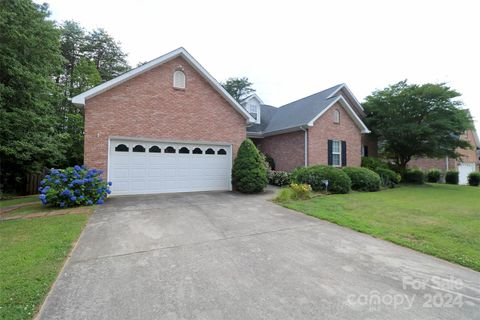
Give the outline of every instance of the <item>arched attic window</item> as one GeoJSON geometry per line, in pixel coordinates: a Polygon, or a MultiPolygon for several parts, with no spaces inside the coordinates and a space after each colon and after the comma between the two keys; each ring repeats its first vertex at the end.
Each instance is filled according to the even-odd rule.
{"type": "Polygon", "coordinates": [[[341,123],[340,122],[340,111],[337,109],[335,109],[333,113],[333,122],[337,124],[341,123]]]}
{"type": "Polygon", "coordinates": [[[178,67],[173,76],[173,87],[176,89],[185,89],[186,85],[186,77],[182,67],[178,67]]]}

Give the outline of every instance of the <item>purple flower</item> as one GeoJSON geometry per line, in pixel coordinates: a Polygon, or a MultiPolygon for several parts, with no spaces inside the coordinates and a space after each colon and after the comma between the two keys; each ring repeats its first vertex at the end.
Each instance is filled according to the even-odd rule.
{"type": "Polygon", "coordinates": [[[97,204],[101,205],[102,204],[104,203],[103,199],[99,198],[101,199],[98,199],[97,204]]]}
{"type": "Polygon", "coordinates": [[[107,183],[109,184],[107,185],[112,186],[112,182],[111,181],[107,183]]]}
{"type": "Polygon", "coordinates": [[[40,185],[44,185],[46,182],[45,180],[41,180],[40,185]]]}
{"type": "Polygon", "coordinates": [[[41,194],[39,197],[40,200],[42,200],[46,199],[46,195],[45,194],[41,194]]]}
{"type": "Polygon", "coordinates": [[[79,165],[75,165],[74,168],[74,170],[79,171],[83,170],[82,169],[79,165]]]}
{"type": "Polygon", "coordinates": [[[70,199],[72,201],[76,201],[76,197],[75,196],[71,196],[70,199]]]}
{"type": "Polygon", "coordinates": [[[69,196],[71,193],[69,189],[66,189],[62,191],[60,195],[63,196],[69,196]]]}
{"type": "Polygon", "coordinates": [[[59,183],[60,185],[60,181],[57,179],[53,182],[58,185],[59,183]]]}
{"type": "Polygon", "coordinates": [[[107,194],[111,194],[111,190],[109,189],[106,190],[107,194]]]}
{"type": "Polygon", "coordinates": [[[88,205],[92,205],[93,204],[92,200],[88,200],[87,203],[88,205]]]}
{"type": "Polygon", "coordinates": [[[60,202],[59,206],[60,204],[60,208],[61,206],[62,208],[66,205],[65,204],[64,202],[60,202]]]}

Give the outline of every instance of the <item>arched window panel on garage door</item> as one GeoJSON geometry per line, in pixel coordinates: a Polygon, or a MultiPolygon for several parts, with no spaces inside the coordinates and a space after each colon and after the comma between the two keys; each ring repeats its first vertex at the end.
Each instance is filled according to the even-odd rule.
{"type": "Polygon", "coordinates": [[[129,150],[128,146],[124,144],[120,144],[115,147],[115,152],[128,152],[129,150]]]}
{"type": "Polygon", "coordinates": [[[226,155],[227,153],[225,149],[222,148],[218,150],[217,153],[219,155],[226,155]]]}
{"type": "Polygon", "coordinates": [[[197,148],[194,148],[192,154],[203,154],[202,148],[201,150],[199,147],[195,147],[197,148]]]}
{"type": "Polygon", "coordinates": [[[190,151],[187,147],[183,147],[179,149],[179,153],[182,154],[189,154],[190,152],[190,151]]]}
{"type": "Polygon", "coordinates": [[[205,154],[210,155],[214,155],[215,153],[215,152],[212,148],[208,148],[205,152],[205,154]]]}
{"type": "Polygon", "coordinates": [[[144,152],[146,151],[145,147],[139,144],[135,146],[132,150],[134,152],[144,152]]]}
{"type": "Polygon", "coordinates": [[[176,151],[174,147],[170,146],[169,146],[164,149],[164,153],[172,154],[177,152],[176,151]]]}
{"type": "Polygon", "coordinates": [[[149,149],[149,153],[161,153],[161,148],[155,145],[153,147],[152,145],[149,149]]]}

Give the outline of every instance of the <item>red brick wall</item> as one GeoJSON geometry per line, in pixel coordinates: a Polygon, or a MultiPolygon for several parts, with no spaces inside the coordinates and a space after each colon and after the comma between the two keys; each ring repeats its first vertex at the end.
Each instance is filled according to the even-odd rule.
{"type": "Polygon", "coordinates": [[[323,164],[328,164],[328,140],[337,140],[346,141],[347,147],[347,166],[361,166],[361,134],[360,130],[341,105],[337,103],[326,112],[315,122],[313,127],[309,128],[308,139],[308,165],[323,164]],[[340,110],[340,124],[333,123],[333,116],[334,110],[340,110]]]}
{"type": "Polygon", "coordinates": [[[362,146],[368,146],[368,156],[371,157],[378,157],[378,149],[377,140],[373,135],[369,134],[362,134],[361,142],[362,146]]]}
{"type": "Polygon", "coordinates": [[[257,147],[265,154],[269,154],[274,159],[276,167],[275,169],[279,171],[291,171],[297,167],[304,165],[304,131],[297,131],[295,132],[287,133],[268,137],[261,139],[257,139],[257,147]]]}
{"type": "MultiPolygon", "coordinates": [[[[423,170],[435,169],[446,170],[446,162],[445,158],[441,159],[429,158],[415,158],[417,159],[412,159],[408,164],[409,169],[410,168],[419,168],[423,170]]],[[[451,159],[449,161],[449,165],[450,169],[454,169],[455,167],[455,161],[451,159]]]]}
{"type": "Polygon", "coordinates": [[[176,58],[99,95],[87,100],[85,107],[85,128],[84,161],[87,166],[107,170],[108,138],[112,136],[117,136],[187,141],[197,141],[226,142],[232,144],[235,154],[241,142],[246,138],[246,121],[215,89],[182,58],[176,58]],[[186,76],[186,90],[173,90],[173,73],[178,65],[183,65],[186,76]]]}

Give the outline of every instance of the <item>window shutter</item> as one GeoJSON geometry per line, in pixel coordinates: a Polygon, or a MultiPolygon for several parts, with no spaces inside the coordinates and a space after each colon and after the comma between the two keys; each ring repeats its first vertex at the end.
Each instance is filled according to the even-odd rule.
{"type": "Polygon", "coordinates": [[[346,141],[341,141],[342,157],[342,167],[348,166],[347,165],[347,154],[346,141]]]}
{"type": "Polygon", "coordinates": [[[332,157],[332,140],[328,140],[328,165],[332,165],[333,164],[332,157]]]}

